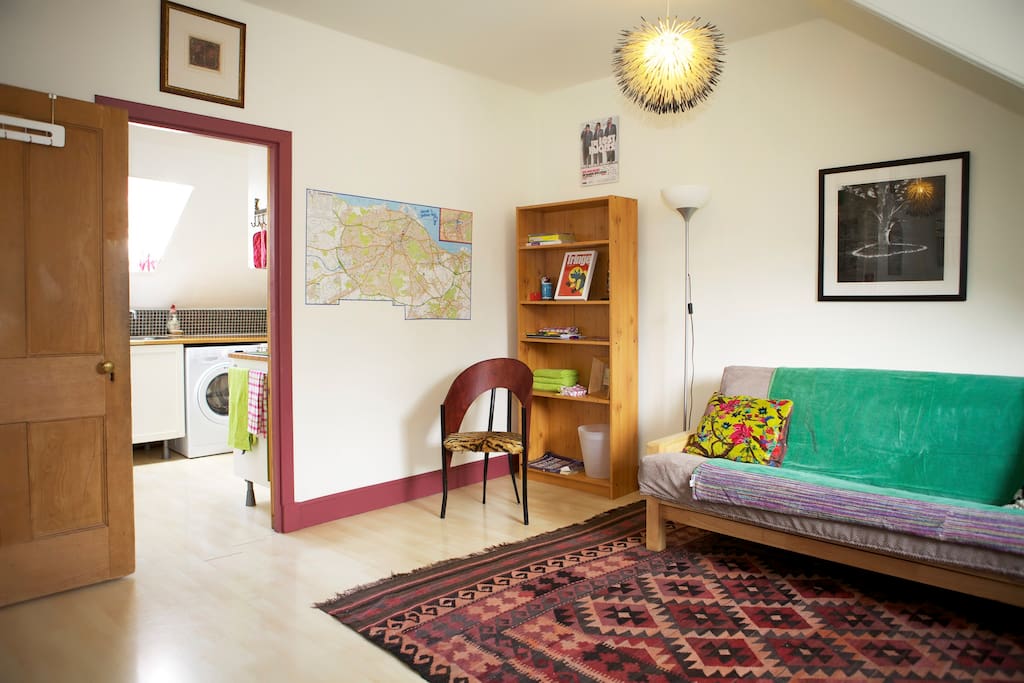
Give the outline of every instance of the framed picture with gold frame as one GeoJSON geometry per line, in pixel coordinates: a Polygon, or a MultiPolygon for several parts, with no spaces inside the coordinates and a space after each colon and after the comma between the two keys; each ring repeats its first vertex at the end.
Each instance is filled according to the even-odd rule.
{"type": "Polygon", "coordinates": [[[171,93],[237,107],[244,107],[245,53],[246,26],[242,23],[167,0],[161,0],[161,35],[160,90],[171,93]]]}

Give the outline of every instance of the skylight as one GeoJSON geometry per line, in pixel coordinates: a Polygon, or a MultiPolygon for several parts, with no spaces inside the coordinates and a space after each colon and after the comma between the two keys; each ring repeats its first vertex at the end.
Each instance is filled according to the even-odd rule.
{"type": "Polygon", "coordinates": [[[162,258],[193,190],[193,186],[144,178],[129,177],[128,193],[129,251],[129,272],[153,272],[162,258]]]}

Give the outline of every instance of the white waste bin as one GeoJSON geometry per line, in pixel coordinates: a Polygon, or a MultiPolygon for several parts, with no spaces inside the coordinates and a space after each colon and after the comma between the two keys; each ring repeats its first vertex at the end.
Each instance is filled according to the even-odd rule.
{"type": "Polygon", "coordinates": [[[610,465],[610,453],[608,436],[609,424],[592,424],[590,425],[579,425],[578,430],[586,475],[592,478],[605,479],[609,477],[610,465]]]}

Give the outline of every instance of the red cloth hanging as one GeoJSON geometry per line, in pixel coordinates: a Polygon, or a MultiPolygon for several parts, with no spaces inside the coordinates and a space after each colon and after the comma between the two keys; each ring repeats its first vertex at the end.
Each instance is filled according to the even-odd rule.
{"type": "Polygon", "coordinates": [[[253,266],[258,269],[263,269],[267,268],[268,259],[267,246],[267,230],[263,229],[253,234],[253,266]]]}

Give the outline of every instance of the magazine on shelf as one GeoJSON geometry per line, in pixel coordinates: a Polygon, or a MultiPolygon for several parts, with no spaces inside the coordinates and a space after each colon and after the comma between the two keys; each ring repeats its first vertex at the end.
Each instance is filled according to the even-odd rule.
{"type": "Polygon", "coordinates": [[[546,452],[540,459],[530,462],[528,466],[532,469],[553,473],[566,473],[566,474],[583,471],[585,463],[558,455],[551,452],[546,452]]]}
{"type": "Polygon", "coordinates": [[[554,299],[559,300],[587,300],[592,282],[597,256],[597,250],[585,250],[565,252],[558,281],[556,282],[554,299]]]}

